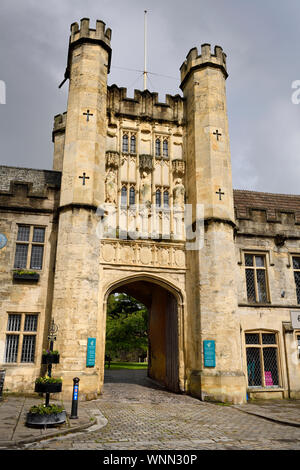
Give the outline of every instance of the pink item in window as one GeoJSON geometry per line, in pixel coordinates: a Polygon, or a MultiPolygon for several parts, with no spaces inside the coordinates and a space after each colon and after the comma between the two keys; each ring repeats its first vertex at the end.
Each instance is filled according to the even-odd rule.
{"type": "Polygon", "coordinates": [[[265,385],[267,386],[271,386],[275,385],[273,383],[272,375],[271,371],[265,371],[265,385]]]}

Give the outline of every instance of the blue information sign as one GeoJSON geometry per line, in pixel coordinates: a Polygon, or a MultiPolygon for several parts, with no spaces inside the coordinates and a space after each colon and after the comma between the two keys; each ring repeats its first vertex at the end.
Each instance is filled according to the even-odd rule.
{"type": "Polygon", "coordinates": [[[89,367],[94,367],[95,365],[95,361],[96,343],[96,338],[88,338],[87,347],[87,353],[86,366],[89,367]]]}
{"type": "Polygon", "coordinates": [[[215,353],[215,341],[213,340],[204,340],[203,342],[204,356],[204,366],[207,367],[214,367],[216,366],[215,353]]]}

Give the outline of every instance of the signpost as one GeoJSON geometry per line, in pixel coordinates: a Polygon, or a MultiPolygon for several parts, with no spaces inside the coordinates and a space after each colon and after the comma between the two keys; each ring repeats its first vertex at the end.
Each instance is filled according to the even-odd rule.
{"type": "Polygon", "coordinates": [[[207,367],[215,367],[216,365],[215,352],[215,340],[205,340],[203,341],[204,361],[204,366],[207,367]]]}
{"type": "Polygon", "coordinates": [[[96,338],[93,338],[89,337],[87,343],[87,350],[86,367],[94,367],[95,365],[96,342],[96,338]]]}

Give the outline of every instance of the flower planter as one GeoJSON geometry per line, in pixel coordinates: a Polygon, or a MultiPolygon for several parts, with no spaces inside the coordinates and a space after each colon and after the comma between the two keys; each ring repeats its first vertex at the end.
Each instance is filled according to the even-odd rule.
{"type": "Polygon", "coordinates": [[[61,392],[62,388],[62,383],[36,383],[35,386],[35,392],[42,393],[57,393],[61,392]]]}
{"type": "Polygon", "coordinates": [[[39,273],[22,273],[14,272],[13,275],[13,280],[22,281],[29,281],[36,282],[38,281],[40,276],[39,273]]]}
{"type": "Polygon", "coordinates": [[[27,413],[26,421],[26,425],[35,427],[39,427],[56,426],[62,424],[66,421],[66,413],[67,412],[63,411],[59,413],[45,414],[31,413],[27,413]]]}
{"type": "Polygon", "coordinates": [[[42,364],[58,364],[59,362],[60,357],[59,354],[47,354],[43,355],[42,356],[42,364]]]}

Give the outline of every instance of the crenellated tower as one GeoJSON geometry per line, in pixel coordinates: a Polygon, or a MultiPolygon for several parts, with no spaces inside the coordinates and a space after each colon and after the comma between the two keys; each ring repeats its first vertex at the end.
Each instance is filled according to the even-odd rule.
{"type": "Polygon", "coordinates": [[[69,89],[67,113],[56,119],[56,143],[57,151],[54,155],[54,165],[62,171],[62,180],[59,213],[59,227],[55,276],[53,311],[53,318],[58,327],[57,346],[61,352],[60,372],[64,379],[64,394],[70,394],[73,376],[84,373],[83,388],[86,396],[99,392],[99,361],[94,369],[86,368],[86,358],[87,338],[99,338],[99,256],[100,244],[96,234],[96,229],[99,219],[96,215],[96,208],[105,201],[106,112],[107,76],[110,68],[111,52],[110,44],[111,30],[101,21],[96,21],[96,29],[89,28],[89,19],[83,18],[79,26],[76,22],[71,25],[71,32],[69,44],[68,61],[65,78],[69,80],[69,89]],[[57,132],[65,124],[65,137],[57,138],[57,132]]]}
{"type": "Polygon", "coordinates": [[[181,68],[181,87],[185,100],[185,141],[187,189],[187,202],[193,205],[194,211],[197,204],[203,205],[204,223],[204,247],[198,251],[187,251],[187,309],[190,344],[188,351],[189,387],[192,393],[204,399],[217,399],[224,401],[241,402],[245,400],[245,379],[242,371],[239,320],[237,312],[237,296],[235,280],[236,265],[234,247],[234,229],[235,225],[227,112],[225,82],[227,77],[226,56],[221,47],[216,46],[212,55],[210,44],[203,44],[199,56],[196,48],[191,49],[181,68]],[[214,340],[216,349],[216,367],[206,367],[204,363],[203,340],[214,340]]]}

